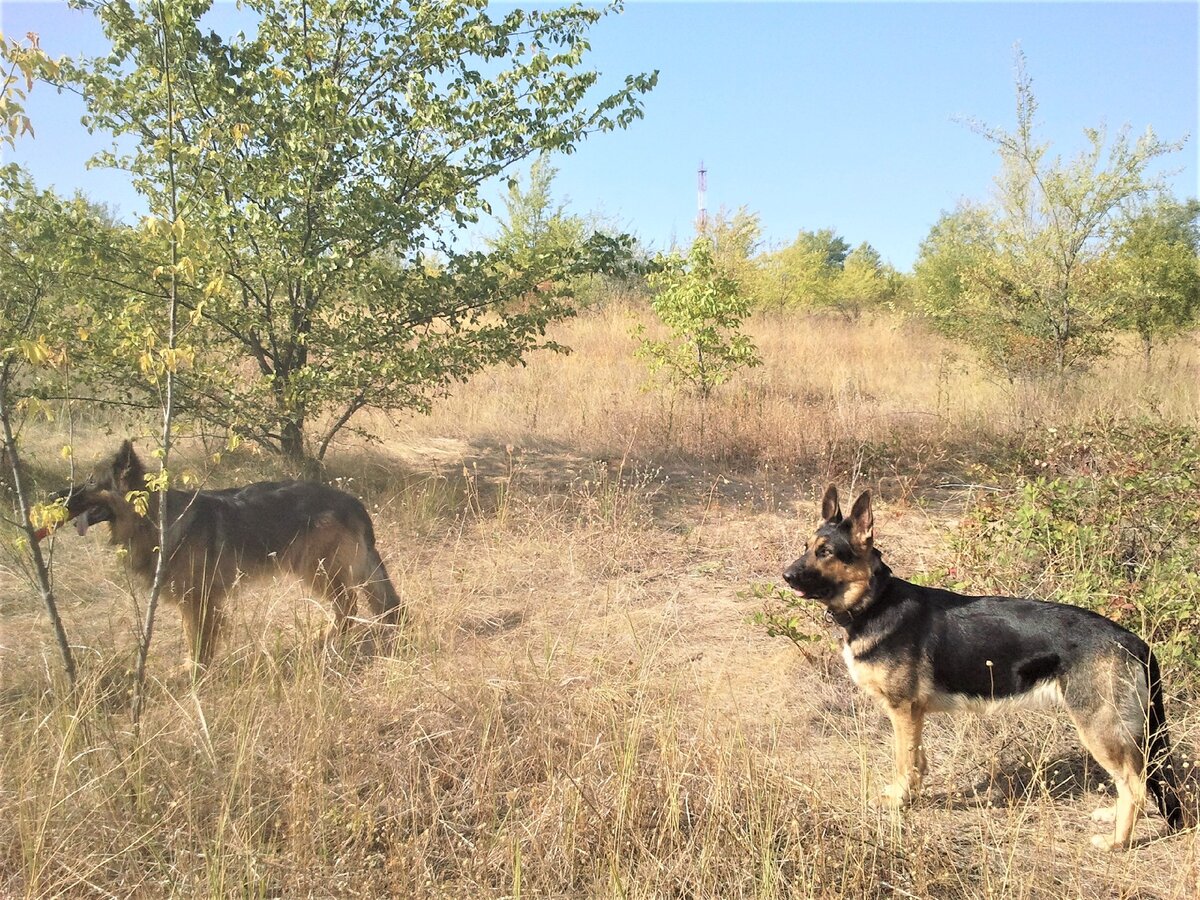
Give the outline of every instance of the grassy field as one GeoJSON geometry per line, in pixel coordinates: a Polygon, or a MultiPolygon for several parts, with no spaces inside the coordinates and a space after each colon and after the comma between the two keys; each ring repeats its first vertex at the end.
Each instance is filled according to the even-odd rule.
{"type": "MultiPolygon", "coordinates": [[[[1003,384],[986,379],[963,352],[904,321],[775,317],[752,323],[765,365],[724,387],[708,405],[667,390],[641,391],[645,373],[632,356],[634,312],[616,305],[561,326],[554,336],[575,351],[484,374],[423,417],[372,421],[378,442],[348,438],[331,452],[329,477],[368,503],[386,562],[414,618],[407,636],[392,646],[365,630],[327,653],[319,640],[328,612],[288,581],[243,590],[216,665],[196,689],[179,668],[183,647],[176,612],[166,608],[150,665],[155,688],[140,733],[129,728],[128,696],[138,602],[104,537],[54,537],[55,586],[85,675],[79,704],[63,701],[52,639],[32,591],[9,556],[0,565],[0,897],[771,897],[1195,897],[1200,891],[1200,840],[1193,834],[1165,837],[1157,815],[1140,821],[1132,852],[1100,857],[1090,847],[1090,810],[1106,802],[1106,779],[1081,751],[1068,724],[1049,713],[1018,712],[989,719],[935,717],[926,735],[933,770],[923,803],[902,815],[872,808],[891,757],[885,717],[849,683],[834,634],[814,613],[804,653],[750,623],[812,527],[824,484],[879,491],[877,542],[901,576],[954,565],[950,538],[995,469],[1036,433],[1116,414],[1200,426],[1200,356],[1193,340],[1162,351],[1149,371],[1133,352],[1066,386],[1003,384]]],[[[194,446],[188,466],[214,487],[277,473],[272,462],[243,451],[214,467],[194,446]]],[[[1168,671],[1168,712],[1181,759],[1190,769],[1200,743],[1200,715],[1168,671]]],[[[57,452],[69,435],[60,424],[33,436],[34,462],[42,472],[66,472],[57,452]]],[[[86,420],[77,424],[76,458],[90,460],[117,442],[86,420]]]]}

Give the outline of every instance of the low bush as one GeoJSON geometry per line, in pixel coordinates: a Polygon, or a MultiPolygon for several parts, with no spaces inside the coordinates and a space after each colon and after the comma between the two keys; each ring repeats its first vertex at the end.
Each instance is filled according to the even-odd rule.
{"type": "Polygon", "coordinates": [[[1048,429],[1030,438],[1013,471],[997,475],[1007,489],[985,495],[974,504],[953,538],[958,566],[942,574],[952,585],[967,579],[974,593],[986,590],[1015,595],[1032,594],[1093,609],[1115,620],[1152,642],[1163,665],[1185,667],[1193,676],[1200,675],[1200,438],[1195,429],[1146,421],[1105,420],[1079,429],[1048,429]]]}

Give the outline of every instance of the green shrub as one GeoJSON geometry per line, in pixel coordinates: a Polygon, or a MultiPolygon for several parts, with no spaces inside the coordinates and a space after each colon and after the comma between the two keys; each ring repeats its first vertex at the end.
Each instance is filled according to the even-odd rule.
{"type": "Polygon", "coordinates": [[[1029,594],[1094,609],[1152,641],[1163,665],[1185,665],[1200,675],[1200,435],[1194,429],[1143,422],[1112,422],[1072,431],[1051,429],[1031,440],[1016,472],[1003,477],[1012,487],[976,502],[954,538],[958,567],[946,576],[967,581],[973,592],[988,590],[1015,595],[1029,594]]]}
{"type": "Polygon", "coordinates": [[[656,270],[648,276],[649,285],[655,292],[651,300],[652,310],[672,334],[671,340],[652,340],[645,337],[644,327],[639,326],[633,334],[641,341],[636,355],[646,360],[652,373],[662,373],[671,384],[689,386],[706,400],[716,386],[726,381],[739,369],[761,365],[761,360],[751,339],[739,331],[750,312],[750,301],[738,283],[719,269],[709,237],[701,235],[694,240],[686,259],[675,253],[658,257],[656,270]]]}

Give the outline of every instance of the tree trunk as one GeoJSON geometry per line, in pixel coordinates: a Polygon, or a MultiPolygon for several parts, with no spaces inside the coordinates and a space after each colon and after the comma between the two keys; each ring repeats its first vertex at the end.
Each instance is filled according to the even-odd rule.
{"type": "Polygon", "coordinates": [[[307,458],[304,445],[304,438],[303,419],[299,416],[294,414],[289,418],[281,420],[280,437],[280,445],[282,453],[290,463],[303,464],[307,458]]]}
{"type": "Polygon", "coordinates": [[[75,690],[77,679],[77,672],[73,655],[58,608],[46,560],[41,551],[38,540],[30,521],[31,502],[25,481],[16,440],[9,416],[9,406],[5,401],[7,394],[6,375],[0,381],[0,420],[2,424],[3,444],[11,470],[12,482],[20,513],[22,527],[25,533],[34,570],[34,579],[49,618],[62,659],[70,688],[75,690]]]}
{"type": "Polygon", "coordinates": [[[1072,337],[1071,328],[1071,319],[1070,296],[1068,288],[1063,288],[1063,294],[1061,302],[1061,320],[1056,339],[1056,350],[1058,374],[1061,380],[1066,375],[1068,356],[1068,346],[1072,337]]]}
{"type": "Polygon", "coordinates": [[[290,376],[295,370],[292,364],[299,348],[294,344],[286,357],[277,361],[272,382],[272,391],[275,406],[274,418],[278,427],[279,441],[279,450],[287,462],[302,472],[311,461],[305,449],[306,410],[303,403],[292,402],[290,387],[290,376]]]}
{"type": "Polygon", "coordinates": [[[280,449],[284,457],[298,477],[319,482],[323,478],[324,468],[321,459],[312,455],[307,451],[305,439],[305,426],[306,418],[303,410],[292,410],[279,413],[280,427],[280,449]]]}
{"type": "MultiPolygon", "coordinates": [[[[154,633],[156,614],[165,586],[169,547],[167,540],[169,524],[166,498],[169,482],[175,408],[175,371],[173,366],[166,369],[165,391],[162,395],[162,418],[160,470],[162,496],[152,503],[154,516],[157,521],[158,550],[144,624],[140,630],[131,707],[131,718],[135,733],[140,735],[140,725],[146,697],[147,664],[154,633]]],[[[181,222],[176,175],[174,73],[170,42],[172,30],[164,4],[160,2],[156,16],[163,57],[162,80],[167,102],[167,125],[168,209],[171,226],[169,248],[171,267],[167,303],[167,348],[173,350],[177,347],[178,329],[179,287],[178,270],[181,254],[181,234],[176,233],[175,225],[181,222]]],[[[192,668],[193,679],[198,672],[192,668]]]]}

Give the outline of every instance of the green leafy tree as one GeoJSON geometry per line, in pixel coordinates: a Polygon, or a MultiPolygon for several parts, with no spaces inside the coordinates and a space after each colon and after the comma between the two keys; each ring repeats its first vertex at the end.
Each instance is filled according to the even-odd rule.
{"type": "Polygon", "coordinates": [[[943,211],[921,243],[914,267],[914,274],[924,310],[931,317],[944,319],[947,331],[966,320],[954,313],[970,298],[971,273],[993,252],[995,240],[988,211],[979,205],[962,202],[952,212],[943,211]]]}
{"type": "Polygon", "coordinates": [[[962,333],[981,339],[994,362],[1009,371],[1066,373],[1103,353],[1120,318],[1102,278],[1104,258],[1112,250],[1122,208],[1160,187],[1147,171],[1155,160],[1183,146],[1159,140],[1151,129],[1134,141],[1125,128],[1110,141],[1102,128],[1085,129],[1087,148],[1068,162],[1050,154],[1048,144],[1036,138],[1036,100],[1022,53],[1017,52],[1017,125],[1013,132],[973,122],[972,128],[997,148],[1001,162],[994,202],[985,209],[992,247],[961,275],[966,289],[960,296],[968,301],[958,310],[942,308],[942,320],[955,316],[970,317],[985,309],[983,320],[999,326],[1000,335],[987,334],[977,324],[958,326],[962,333]]]}
{"type": "Polygon", "coordinates": [[[702,233],[711,241],[715,263],[726,275],[738,283],[742,291],[752,299],[757,286],[758,276],[756,259],[761,245],[762,231],[759,215],[743,206],[733,212],[722,209],[709,219],[702,233]]]}
{"type": "Polygon", "coordinates": [[[836,277],[832,290],[833,305],[849,318],[857,319],[863,310],[879,306],[889,294],[890,288],[888,274],[879,253],[869,243],[863,242],[847,255],[841,271],[836,277]]]}
{"type": "Polygon", "coordinates": [[[686,258],[676,252],[657,259],[658,268],[647,277],[652,291],[651,306],[656,315],[671,332],[670,340],[652,340],[644,336],[644,329],[637,329],[642,342],[637,353],[647,360],[652,372],[663,372],[672,384],[691,386],[702,398],[708,398],[714,387],[726,381],[739,369],[760,365],[760,359],[752,340],[739,330],[750,312],[750,303],[740,290],[739,285],[717,265],[711,242],[707,236],[701,234],[693,242],[686,258]]]}
{"type": "Polygon", "coordinates": [[[795,243],[798,247],[821,256],[824,264],[830,270],[842,268],[851,249],[849,244],[831,228],[825,228],[814,232],[803,230],[799,233],[795,243]]]}
{"type": "Polygon", "coordinates": [[[39,529],[55,526],[65,513],[61,506],[47,507],[34,503],[33,486],[25,466],[20,441],[22,421],[43,411],[35,396],[49,384],[57,391],[68,361],[68,320],[61,310],[61,294],[69,286],[70,270],[60,251],[61,236],[84,205],[81,201],[66,203],[49,191],[37,191],[25,173],[14,166],[0,167],[0,438],[3,444],[4,476],[16,513],[15,525],[22,535],[15,552],[17,569],[26,571],[41,596],[72,687],[76,680],[76,665],[57,604],[49,572],[49,559],[41,552],[39,529]]]}
{"type": "Polygon", "coordinates": [[[1166,196],[1135,214],[1122,226],[1119,244],[1105,272],[1105,282],[1111,291],[1123,325],[1134,329],[1141,339],[1145,360],[1149,363],[1154,344],[1192,324],[1200,311],[1200,262],[1197,255],[1200,244],[1200,202],[1194,199],[1182,202],[1166,196]]]}
{"type": "Polygon", "coordinates": [[[581,217],[567,213],[565,204],[555,202],[552,193],[552,184],[558,170],[544,157],[539,157],[530,167],[527,184],[524,188],[518,178],[509,185],[504,201],[508,216],[497,236],[488,242],[493,249],[510,253],[515,264],[524,267],[533,267],[539,258],[577,249],[584,244],[587,234],[587,225],[581,217]]]}
{"type": "MultiPolygon", "coordinates": [[[[0,435],[10,496],[17,516],[14,523],[23,535],[16,543],[16,566],[27,573],[41,598],[51,624],[70,686],[74,689],[77,679],[76,662],[59,612],[47,558],[40,549],[40,531],[62,520],[62,508],[35,504],[19,438],[22,417],[38,410],[30,388],[66,365],[66,352],[60,331],[66,327],[66,318],[56,306],[69,279],[69,266],[60,248],[61,237],[72,232],[70,219],[85,205],[80,201],[67,205],[51,192],[37,192],[27,174],[14,165],[0,167],[0,435]]],[[[58,76],[58,64],[41,50],[37,34],[30,33],[24,42],[8,39],[0,32],[0,147],[13,147],[17,137],[35,132],[24,110],[24,100],[37,79],[58,76]]]]}
{"type": "Polygon", "coordinates": [[[831,228],[815,231],[801,230],[792,244],[761,254],[755,261],[752,296],[760,308],[780,310],[803,307],[815,309],[849,307],[837,286],[850,250],[848,243],[831,228]]]}
{"type": "MultiPolygon", "coordinates": [[[[187,252],[169,273],[185,318],[203,326],[205,365],[179,375],[179,410],[226,426],[293,459],[323,456],[333,438],[362,408],[422,408],[452,384],[497,361],[514,362],[543,345],[546,324],[571,312],[568,298],[536,290],[543,281],[607,265],[614,243],[598,240],[525,264],[516,248],[483,253],[460,250],[459,233],[488,209],[481,188],[523,160],[554,151],[570,152],[590,134],[626,127],[643,113],[639,98],[654,85],[656,75],[629,76],[615,92],[595,96],[598,74],[583,68],[588,31],[607,11],[581,7],[488,14],[482,1],[247,0],[257,22],[253,34],[223,37],[199,26],[210,0],[176,0],[168,34],[156,28],[151,4],[87,1],[113,46],[108,56],[65,67],[58,82],[81,93],[88,105],[88,124],[131,142],[128,154],[103,154],[97,162],[125,168],[152,209],[165,209],[172,188],[186,201],[169,228],[186,229],[187,252]],[[165,44],[181,70],[172,113],[160,73],[165,44]],[[168,126],[178,133],[173,156],[166,151],[168,126]]],[[[142,274],[136,268],[124,285],[111,285],[116,302],[138,296],[142,274]]]]}
{"type": "Polygon", "coordinates": [[[827,305],[832,295],[834,271],[829,265],[826,250],[812,245],[803,239],[799,239],[790,245],[761,255],[758,262],[756,297],[758,304],[765,309],[781,310],[800,307],[819,307],[827,305]]]}
{"type": "Polygon", "coordinates": [[[538,293],[554,292],[560,296],[570,297],[579,309],[620,291],[644,292],[645,253],[632,236],[619,234],[619,226],[596,212],[583,216],[568,212],[568,203],[554,199],[553,183],[558,171],[544,155],[534,161],[524,182],[519,178],[511,180],[503,200],[507,214],[497,235],[487,241],[489,248],[509,265],[514,273],[544,271],[549,276],[534,287],[538,293]],[[576,265],[573,269],[555,272],[554,261],[566,259],[595,261],[600,248],[605,252],[603,266],[576,265]]]}
{"type": "Polygon", "coordinates": [[[552,187],[557,171],[545,157],[539,157],[530,167],[527,181],[523,186],[519,178],[512,181],[503,200],[507,214],[498,234],[487,242],[493,252],[507,261],[514,275],[526,272],[546,272],[548,277],[534,287],[535,292],[571,296],[581,303],[585,302],[591,275],[568,278],[554,270],[555,260],[582,257],[586,252],[588,240],[595,237],[595,232],[582,217],[568,213],[565,204],[554,200],[552,187]]]}
{"type": "Polygon", "coordinates": [[[1009,375],[1021,375],[1024,367],[1016,351],[1022,331],[986,293],[976,288],[996,252],[996,237],[990,210],[980,205],[964,202],[952,211],[943,213],[922,242],[914,268],[914,292],[916,309],[941,332],[976,347],[990,366],[1009,375]]]}

